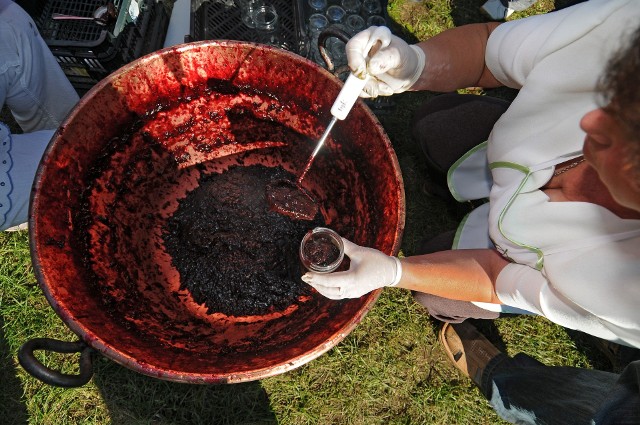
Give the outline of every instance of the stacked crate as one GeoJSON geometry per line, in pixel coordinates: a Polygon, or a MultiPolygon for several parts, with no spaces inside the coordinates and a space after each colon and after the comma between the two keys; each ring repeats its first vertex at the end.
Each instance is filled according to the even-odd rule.
{"type": "Polygon", "coordinates": [[[157,0],[113,0],[118,17],[104,26],[90,20],[52,20],[52,13],[76,16],[90,17],[97,8],[106,5],[105,0],[38,0],[21,4],[33,18],[42,36],[76,90],[82,95],[99,81],[120,67],[144,55],[162,48],[168,27],[172,4],[157,0]]]}

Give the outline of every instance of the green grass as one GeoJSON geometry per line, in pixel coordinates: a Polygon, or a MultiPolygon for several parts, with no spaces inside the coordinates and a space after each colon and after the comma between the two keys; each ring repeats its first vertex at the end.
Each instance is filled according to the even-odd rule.
{"type": "MultiPolygon", "coordinates": [[[[28,375],[18,364],[16,354],[22,343],[34,337],[50,337],[66,340],[76,339],[48,304],[35,282],[29,256],[27,233],[0,233],[0,424],[112,424],[116,425],[221,424],[334,424],[339,425],[408,424],[503,424],[473,385],[449,364],[438,342],[434,324],[407,292],[399,289],[386,289],[373,309],[347,338],[324,355],[295,370],[259,381],[242,384],[207,386],[171,383],[137,374],[100,356],[96,357],[94,377],[89,384],[77,389],[61,389],[46,385],[28,375]]],[[[425,193],[422,186],[426,178],[419,150],[411,140],[408,123],[415,108],[433,93],[406,93],[393,97],[394,114],[380,114],[380,118],[396,150],[405,181],[407,201],[407,220],[401,253],[411,255],[421,239],[457,225],[458,213],[425,193]]],[[[587,340],[539,317],[521,316],[476,323],[490,338],[510,354],[523,351],[550,365],[609,368],[605,361],[587,340]]],[[[482,1],[429,0],[418,3],[393,0],[389,3],[389,13],[409,39],[423,39],[454,25],[483,21],[477,9],[482,1]]],[[[47,353],[40,360],[70,373],[76,369],[77,357],[47,353]]],[[[554,6],[553,1],[543,0],[526,13],[544,13],[554,6]]]]}

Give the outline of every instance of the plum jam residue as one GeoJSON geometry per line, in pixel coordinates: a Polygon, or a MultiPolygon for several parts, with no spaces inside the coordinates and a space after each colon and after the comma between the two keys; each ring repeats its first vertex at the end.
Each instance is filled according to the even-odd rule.
{"type": "Polygon", "coordinates": [[[272,168],[258,165],[244,167],[235,166],[222,173],[202,176],[198,187],[181,200],[178,209],[166,224],[164,241],[174,266],[180,272],[182,288],[190,291],[195,301],[205,305],[210,313],[217,312],[233,316],[260,315],[285,309],[300,297],[311,293],[310,287],[300,280],[301,271],[297,254],[300,242],[310,227],[324,225],[320,217],[311,222],[296,220],[271,210],[266,199],[267,186],[272,182],[284,179],[292,180],[293,176],[281,167],[272,168]]]}

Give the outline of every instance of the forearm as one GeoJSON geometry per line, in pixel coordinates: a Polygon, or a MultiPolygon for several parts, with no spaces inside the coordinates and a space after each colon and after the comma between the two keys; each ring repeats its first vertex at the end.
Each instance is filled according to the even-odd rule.
{"type": "Polygon", "coordinates": [[[447,92],[469,87],[478,87],[491,88],[501,86],[485,65],[485,54],[487,42],[490,34],[499,24],[495,22],[472,24],[447,30],[417,45],[426,53],[426,64],[421,76],[410,90],[427,90],[439,92],[447,92]]]}
{"type": "Polygon", "coordinates": [[[481,302],[500,303],[495,290],[495,283],[500,272],[508,263],[500,254],[493,250],[487,249],[479,250],[460,250],[444,251],[401,259],[402,267],[402,277],[397,287],[431,294],[451,299],[481,302]]]}

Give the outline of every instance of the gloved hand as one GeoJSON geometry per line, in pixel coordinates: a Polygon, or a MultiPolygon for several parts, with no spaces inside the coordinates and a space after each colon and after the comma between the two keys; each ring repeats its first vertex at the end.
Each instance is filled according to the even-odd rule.
{"type": "Polygon", "coordinates": [[[336,300],[350,298],[358,298],[374,290],[387,286],[396,286],[400,280],[402,273],[401,262],[395,257],[389,256],[376,249],[362,247],[342,238],[345,253],[350,259],[350,269],[346,271],[324,274],[309,272],[302,276],[302,280],[312,286],[321,294],[328,298],[336,300]]]}
{"type": "Polygon", "coordinates": [[[405,91],[411,88],[419,78],[425,66],[425,53],[417,46],[408,44],[403,40],[392,34],[388,28],[372,26],[362,31],[351,38],[346,45],[346,51],[349,68],[355,75],[360,76],[366,72],[372,77],[364,87],[362,97],[369,97],[374,98],[380,95],[387,96],[405,91]]]}

